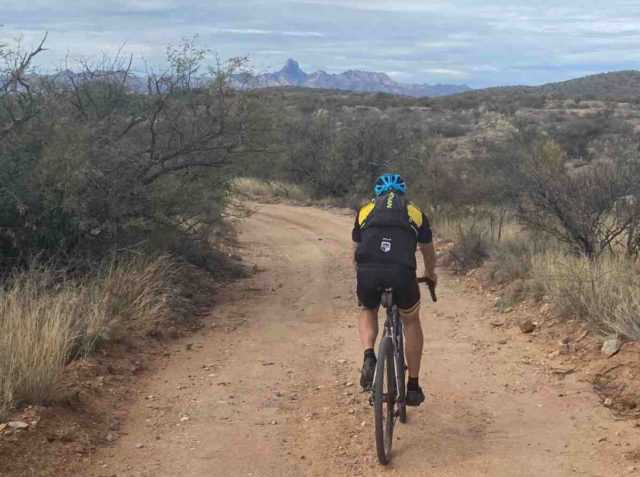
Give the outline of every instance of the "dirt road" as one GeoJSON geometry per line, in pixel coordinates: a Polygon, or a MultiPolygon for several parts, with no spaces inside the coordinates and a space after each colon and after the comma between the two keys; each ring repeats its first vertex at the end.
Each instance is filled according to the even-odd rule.
{"type": "Polygon", "coordinates": [[[426,405],[409,411],[409,423],[398,427],[393,464],[384,469],[376,464],[372,433],[372,411],[357,385],[362,354],[357,339],[350,247],[350,214],[282,205],[255,205],[257,212],[239,225],[243,255],[259,269],[252,279],[229,286],[203,333],[175,345],[158,372],[142,381],[137,400],[114,446],[98,452],[90,476],[218,477],[399,475],[404,476],[607,476],[634,475],[635,471],[622,455],[631,443],[631,424],[613,421],[587,385],[572,375],[562,377],[549,372],[542,349],[514,329],[492,326],[496,319],[489,300],[465,290],[453,277],[443,275],[438,306],[423,301],[423,321],[426,337],[422,380],[429,395],[426,405]]]}

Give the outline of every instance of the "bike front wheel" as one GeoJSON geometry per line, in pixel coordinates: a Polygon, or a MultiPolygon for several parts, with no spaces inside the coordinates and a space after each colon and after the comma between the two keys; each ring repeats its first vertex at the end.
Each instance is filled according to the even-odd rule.
{"type": "Polygon", "coordinates": [[[380,345],[376,370],[373,386],[375,434],[377,454],[380,464],[385,465],[389,463],[391,459],[391,454],[394,426],[396,414],[395,407],[397,391],[396,387],[395,366],[393,343],[390,337],[384,337],[380,345]]]}

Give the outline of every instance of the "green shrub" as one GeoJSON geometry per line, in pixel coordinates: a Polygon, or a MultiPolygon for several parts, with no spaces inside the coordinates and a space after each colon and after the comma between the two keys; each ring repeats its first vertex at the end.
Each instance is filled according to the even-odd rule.
{"type": "Polygon", "coordinates": [[[529,277],[531,266],[531,260],[533,253],[532,247],[527,238],[522,237],[518,239],[512,239],[499,242],[495,242],[491,248],[491,259],[487,264],[491,281],[498,284],[505,284],[515,280],[524,279],[529,277]]]}
{"type": "Polygon", "coordinates": [[[544,298],[544,290],[536,280],[532,279],[515,279],[512,281],[505,283],[505,287],[501,290],[500,295],[496,303],[496,308],[500,311],[505,311],[517,304],[529,299],[539,302],[544,298]]]}
{"type": "Polygon", "coordinates": [[[467,228],[460,226],[457,232],[457,237],[454,246],[450,252],[453,259],[454,270],[461,273],[480,267],[490,256],[490,243],[487,230],[476,224],[473,224],[467,228]]]}
{"type": "MultiPolygon", "coordinates": [[[[200,242],[223,221],[229,183],[235,169],[230,167],[253,141],[256,121],[250,96],[233,91],[228,84],[230,76],[242,63],[233,60],[210,74],[205,85],[193,86],[185,67],[198,69],[207,51],[198,49],[187,39],[182,46],[169,48],[167,75],[149,77],[149,90],[143,94],[132,89],[127,65],[104,65],[91,72],[87,64],[78,72],[63,71],[49,81],[37,76],[20,78],[31,88],[10,88],[10,83],[26,72],[14,65],[33,59],[26,52],[0,55],[0,84],[8,86],[0,89],[0,269],[4,271],[25,266],[32,257],[55,258],[62,262],[71,257],[83,256],[101,259],[118,250],[144,247],[148,250],[167,242],[158,238],[168,234],[200,242]]],[[[168,249],[156,248],[153,252],[165,253],[168,249]]]]}

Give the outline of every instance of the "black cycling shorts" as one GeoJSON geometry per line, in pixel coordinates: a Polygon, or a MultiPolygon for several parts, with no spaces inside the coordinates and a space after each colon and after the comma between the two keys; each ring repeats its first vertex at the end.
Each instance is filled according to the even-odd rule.
{"type": "Polygon", "coordinates": [[[394,303],[402,310],[412,310],[420,301],[420,292],[416,277],[415,270],[402,267],[385,267],[367,266],[359,265],[357,272],[357,295],[360,306],[369,309],[375,309],[379,307],[382,293],[386,288],[393,288],[394,292],[394,303]]]}

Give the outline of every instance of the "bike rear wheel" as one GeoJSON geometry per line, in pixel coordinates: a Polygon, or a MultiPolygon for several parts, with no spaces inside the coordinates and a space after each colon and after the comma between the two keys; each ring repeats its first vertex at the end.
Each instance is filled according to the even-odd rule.
{"type": "Polygon", "coordinates": [[[377,367],[373,386],[375,433],[377,453],[380,464],[385,465],[389,463],[391,459],[391,454],[395,417],[396,392],[395,363],[393,345],[391,338],[387,336],[382,341],[379,348],[377,367]]]}

